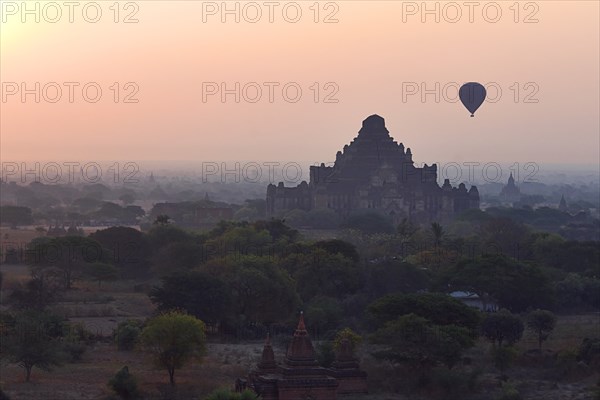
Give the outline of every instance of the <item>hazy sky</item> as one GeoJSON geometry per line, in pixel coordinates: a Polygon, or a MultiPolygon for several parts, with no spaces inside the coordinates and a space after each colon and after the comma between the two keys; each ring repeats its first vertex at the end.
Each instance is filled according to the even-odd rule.
{"type": "Polygon", "coordinates": [[[63,2],[26,2],[33,14],[23,14],[22,2],[2,1],[0,74],[2,85],[0,157],[4,160],[115,160],[271,160],[334,161],[335,153],[355,137],[363,119],[375,113],[384,117],[393,138],[411,148],[416,162],[457,161],[563,163],[597,165],[599,161],[599,1],[477,2],[427,2],[427,15],[422,2],[383,1],[291,2],[227,2],[227,8],[240,13],[223,14],[223,2],[181,1],[120,1],[76,2],[72,9],[63,2]],[[487,83],[489,99],[472,118],[456,99],[457,85],[470,81],[487,83]],[[221,100],[221,83],[230,92],[221,100]],[[94,103],[98,87],[103,93],[94,103]],[[298,87],[303,93],[294,103],[298,87]],[[430,90],[423,100],[422,89],[430,90]],[[31,91],[22,99],[23,89],[31,91]]]}

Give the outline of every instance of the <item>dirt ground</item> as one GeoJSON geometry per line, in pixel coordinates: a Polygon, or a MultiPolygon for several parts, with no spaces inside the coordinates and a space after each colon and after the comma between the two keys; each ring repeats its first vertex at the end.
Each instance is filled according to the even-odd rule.
{"type": "MultiPolygon", "coordinates": [[[[87,351],[81,362],[61,366],[50,372],[34,369],[30,383],[24,383],[23,370],[14,365],[2,365],[2,387],[15,400],[68,400],[72,399],[99,400],[108,398],[112,391],[106,386],[109,379],[124,366],[128,366],[130,372],[137,377],[139,387],[144,391],[146,398],[159,398],[161,389],[168,387],[168,371],[155,369],[152,365],[152,360],[139,351],[117,351],[115,345],[107,343],[99,343],[87,351]]],[[[194,392],[193,398],[202,398],[216,388],[225,387],[233,387],[236,378],[244,375],[249,366],[252,355],[259,357],[262,346],[258,343],[254,345],[246,345],[237,347],[209,344],[206,358],[200,363],[192,363],[175,373],[175,378],[179,391],[194,392]]]]}
{"type": "MultiPolygon", "coordinates": [[[[34,369],[31,383],[25,383],[23,370],[14,365],[2,364],[0,384],[13,400],[105,400],[110,398],[111,392],[107,385],[108,380],[123,366],[128,366],[129,370],[137,379],[145,399],[161,399],[163,393],[169,389],[167,371],[155,369],[149,356],[139,350],[129,351],[118,351],[115,344],[108,339],[89,348],[80,362],[60,366],[49,372],[34,369]]],[[[260,359],[263,343],[259,341],[247,343],[227,343],[208,341],[206,357],[200,362],[193,362],[176,372],[177,389],[185,400],[202,399],[209,393],[218,388],[232,388],[236,378],[245,376],[260,359]]],[[[529,366],[524,357],[508,371],[510,380],[527,400],[593,400],[590,388],[597,384],[599,377],[598,373],[584,376],[561,377],[557,380],[554,370],[540,367],[538,359],[532,359],[529,366]]],[[[373,359],[370,354],[372,350],[367,346],[360,351],[361,365],[369,374],[370,395],[349,397],[345,400],[429,399],[429,397],[408,396],[391,392],[383,387],[382,382],[393,379],[387,366],[373,359]]],[[[561,317],[555,333],[546,344],[548,355],[566,344],[579,343],[580,337],[597,333],[598,321],[597,315],[591,315],[561,317]]],[[[491,400],[499,398],[501,391],[498,371],[494,370],[489,360],[485,360],[486,366],[479,377],[480,387],[477,393],[468,397],[474,400],[491,400]]],[[[467,355],[480,362],[488,356],[489,344],[481,340],[467,355]]],[[[103,329],[108,329],[116,323],[109,320],[126,317],[74,319],[74,321],[92,321],[97,324],[104,320],[103,329]]],[[[536,343],[530,336],[526,335],[518,348],[522,351],[534,348],[536,343]]],[[[285,352],[278,339],[274,339],[276,357],[281,362],[285,352]]]]}
{"type": "MultiPolygon", "coordinates": [[[[81,362],[61,366],[50,372],[34,369],[31,383],[24,383],[23,370],[14,365],[2,365],[2,387],[12,400],[105,400],[110,398],[111,392],[107,385],[108,380],[123,366],[128,366],[130,372],[136,377],[145,399],[161,399],[164,392],[169,390],[167,371],[155,369],[150,358],[140,351],[118,351],[113,343],[99,343],[87,351],[81,362]]],[[[218,388],[232,388],[236,378],[244,376],[254,367],[260,358],[262,342],[239,344],[208,343],[207,354],[202,363],[194,362],[177,371],[175,375],[178,392],[187,400],[202,399],[209,393],[218,388]]],[[[516,366],[509,373],[511,382],[516,386],[526,400],[593,400],[589,388],[595,385],[598,378],[597,374],[586,378],[555,382],[543,377],[541,371],[533,371],[529,368],[516,366]]],[[[500,391],[500,385],[497,372],[487,370],[479,378],[481,387],[478,393],[468,398],[478,400],[492,400],[498,398],[500,391]]],[[[429,399],[429,397],[415,397],[380,390],[376,379],[370,379],[370,395],[354,396],[345,400],[429,399]]],[[[363,362],[364,367],[372,375],[382,373],[382,368],[372,368],[372,362],[363,362]]],[[[276,347],[275,352],[280,360],[284,353],[283,349],[276,347]]]]}

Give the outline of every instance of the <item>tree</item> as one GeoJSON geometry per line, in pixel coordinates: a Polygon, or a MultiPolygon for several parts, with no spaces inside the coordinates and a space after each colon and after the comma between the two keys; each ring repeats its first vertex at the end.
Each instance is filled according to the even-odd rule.
{"type": "Polygon", "coordinates": [[[278,241],[282,239],[285,241],[293,241],[297,238],[299,234],[297,230],[293,229],[286,225],[284,220],[272,218],[269,220],[264,220],[256,221],[251,225],[258,231],[266,230],[270,237],[272,237],[274,241],[278,241]]]}
{"type": "Polygon", "coordinates": [[[162,286],[153,288],[149,295],[153,303],[158,305],[159,310],[166,311],[170,309],[182,309],[211,325],[215,325],[229,315],[231,311],[232,299],[230,288],[220,279],[208,273],[197,271],[190,271],[166,276],[162,278],[162,286]]]}
{"type": "Polygon", "coordinates": [[[118,277],[118,270],[115,266],[105,263],[97,262],[86,266],[85,272],[89,276],[94,280],[98,281],[98,286],[100,287],[102,281],[115,281],[118,277]]]}
{"type": "Polygon", "coordinates": [[[27,207],[13,206],[8,205],[0,207],[0,221],[5,223],[9,223],[11,227],[16,229],[17,225],[25,225],[29,224],[33,222],[32,214],[32,210],[27,207]]]}
{"type": "Polygon", "coordinates": [[[512,258],[501,255],[484,255],[478,258],[461,260],[443,274],[438,284],[438,288],[451,286],[454,290],[463,290],[476,293],[485,304],[491,300],[497,301],[501,307],[508,309],[513,312],[521,312],[530,307],[542,307],[553,303],[553,294],[548,279],[542,270],[536,266],[518,262],[512,258]]]}
{"type": "Polygon", "coordinates": [[[124,223],[135,224],[146,214],[144,210],[141,206],[132,205],[128,205],[122,209],[122,214],[121,219],[124,223]]]}
{"type": "Polygon", "coordinates": [[[149,231],[147,235],[148,243],[151,249],[155,250],[174,242],[184,242],[188,241],[191,242],[195,240],[195,235],[172,224],[162,224],[154,225],[149,231]]]}
{"type": "Polygon", "coordinates": [[[127,206],[134,203],[135,199],[135,197],[133,193],[127,192],[120,196],[119,199],[123,204],[123,206],[127,206]]]}
{"type": "Polygon", "coordinates": [[[397,228],[397,232],[401,237],[402,239],[406,240],[411,238],[419,229],[419,227],[410,222],[407,218],[403,218],[401,222],[398,226],[397,228]]]}
{"type": "Polygon", "coordinates": [[[234,217],[233,218],[237,221],[253,221],[257,219],[259,215],[257,210],[253,208],[246,207],[242,207],[234,213],[234,217]]]}
{"type": "Polygon", "coordinates": [[[396,293],[408,293],[422,291],[428,289],[430,285],[430,278],[425,270],[407,262],[403,262],[399,260],[388,259],[381,262],[371,263],[367,264],[367,275],[364,289],[373,300],[387,294],[396,293]]]}
{"type": "Polygon", "coordinates": [[[147,236],[143,233],[136,229],[128,227],[119,226],[100,230],[90,234],[90,238],[96,240],[102,247],[111,251],[113,255],[112,261],[120,270],[121,276],[130,278],[142,276],[146,275],[148,271],[149,259],[152,247],[149,245],[147,236]]]}
{"type": "Polygon", "coordinates": [[[102,219],[112,219],[121,220],[123,215],[123,208],[119,205],[115,203],[106,201],[101,204],[100,208],[92,214],[95,218],[102,219]]]}
{"type": "Polygon", "coordinates": [[[266,200],[263,198],[259,199],[246,199],[245,202],[245,207],[256,209],[259,215],[264,217],[266,213],[266,200]]]}
{"type": "Polygon", "coordinates": [[[524,241],[527,236],[528,232],[527,228],[521,223],[517,222],[512,218],[504,217],[493,218],[483,223],[481,227],[481,237],[486,250],[496,253],[517,257],[519,247],[524,241]]]}
{"type": "Polygon", "coordinates": [[[297,294],[294,281],[287,271],[279,267],[272,258],[267,256],[259,257],[251,255],[243,255],[241,256],[231,256],[213,260],[201,266],[200,270],[220,279],[226,284],[233,297],[233,306],[234,314],[241,320],[253,324],[257,323],[268,324],[285,320],[298,307],[300,300],[297,294]]]}
{"type": "Polygon", "coordinates": [[[344,310],[339,299],[323,296],[315,296],[309,303],[305,303],[306,314],[310,316],[310,326],[317,336],[325,334],[329,331],[333,330],[337,328],[344,315],[344,310]]]}
{"type": "Polygon", "coordinates": [[[313,228],[318,229],[336,229],[339,227],[341,219],[340,217],[334,210],[325,208],[327,209],[312,209],[306,213],[306,220],[308,225],[313,228]]]}
{"type": "Polygon", "coordinates": [[[500,348],[505,340],[509,346],[515,343],[523,337],[524,325],[521,319],[517,316],[512,314],[507,310],[503,309],[496,313],[487,314],[482,323],[482,334],[494,343],[494,347],[497,343],[500,348]]]}
{"type": "Polygon", "coordinates": [[[596,310],[600,309],[600,279],[587,277],[583,277],[576,273],[570,273],[562,280],[554,283],[554,288],[556,292],[557,303],[562,310],[579,310],[591,308],[596,310]]]}
{"type": "Polygon", "coordinates": [[[52,268],[45,268],[43,269],[33,269],[31,273],[32,279],[28,281],[22,286],[15,289],[9,297],[9,302],[17,309],[28,310],[26,309],[43,310],[50,305],[59,299],[64,288],[60,271],[52,268]]]}
{"type": "Polygon", "coordinates": [[[248,226],[237,226],[229,229],[214,239],[207,241],[207,249],[218,249],[218,254],[214,254],[223,256],[229,253],[233,250],[242,254],[253,253],[260,256],[262,251],[267,249],[274,239],[266,229],[256,229],[255,227],[247,225],[248,226]]]}
{"type": "Polygon", "coordinates": [[[431,232],[433,240],[434,247],[439,247],[442,243],[443,237],[445,236],[445,232],[442,226],[437,222],[433,222],[431,225],[431,232]]]}
{"type": "Polygon", "coordinates": [[[340,299],[354,293],[360,288],[361,281],[360,271],[356,262],[339,252],[334,254],[320,247],[313,247],[309,254],[303,254],[299,253],[291,254],[281,262],[283,268],[285,268],[296,281],[299,294],[304,301],[310,301],[314,296],[323,295],[339,298],[340,299]]]}
{"type": "Polygon", "coordinates": [[[385,326],[376,331],[372,338],[373,343],[386,346],[385,350],[373,354],[379,358],[384,358],[397,363],[408,363],[419,369],[425,369],[433,367],[434,363],[430,355],[431,347],[428,342],[428,332],[431,327],[431,323],[426,319],[413,314],[409,314],[400,317],[395,320],[387,322],[385,326]]]}
{"type": "Polygon", "coordinates": [[[205,352],[205,325],[201,320],[180,311],[170,311],[153,318],[148,321],[141,335],[141,343],[153,356],[157,367],[167,369],[171,386],[175,385],[174,373],[192,359],[200,360],[205,352]]]}
{"type": "Polygon", "coordinates": [[[99,208],[102,202],[96,198],[93,198],[88,196],[88,197],[79,198],[73,201],[71,204],[72,209],[77,210],[82,213],[88,213],[94,211],[99,208]]]}
{"type": "Polygon", "coordinates": [[[554,328],[556,324],[556,316],[552,312],[545,310],[538,310],[540,309],[530,312],[527,318],[527,326],[529,330],[536,334],[538,339],[539,349],[541,352],[543,341],[547,340],[548,337],[554,328]]]}
{"type": "Polygon", "coordinates": [[[323,249],[329,253],[334,254],[340,253],[345,257],[357,262],[360,260],[360,256],[357,251],[356,246],[348,242],[342,240],[336,239],[330,239],[318,241],[313,244],[314,248],[319,248],[323,249]]]}
{"type": "Polygon", "coordinates": [[[34,367],[44,370],[49,371],[56,365],[60,365],[65,356],[59,341],[59,337],[62,332],[55,318],[42,312],[34,312],[30,311],[20,313],[15,316],[13,323],[7,329],[2,331],[2,354],[11,363],[15,363],[25,370],[25,382],[30,382],[31,372],[34,367]]]}
{"type": "Polygon", "coordinates": [[[376,357],[387,359],[393,362],[407,364],[418,371],[424,376],[426,372],[439,363],[445,364],[448,368],[452,368],[460,359],[464,351],[474,345],[474,341],[467,329],[454,325],[438,326],[425,318],[412,314],[408,314],[400,317],[393,321],[389,321],[385,326],[376,331],[372,338],[373,343],[385,346],[385,350],[375,353],[376,357]]]}
{"type": "Polygon", "coordinates": [[[396,294],[384,296],[371,304],[368,309],[375,319],[376,324],[380,326],[403,315],[414,314],[427,319],[438,325],[457,325],[466,328],[471,331],[475,330],[479,324],[480,320],[480,315],[478,311],[451,297],[445,294],[439,293],[416,293],[414,294],[396,294]]]}
{"type": "Polygon", "coordinates": [[[436,339],[434,343],[434,350],[437,357],[447,368],[452,369],[461,359],[462,355],[465,350],[474,346],[475,342],[473,336],[470,331],[463,327],[452,325],[438,326],[436,339]]]}
{"type": "Polygon", "coordinates": [[[162,226],[167,225],[171,223],[171,218],[167,215],[162,214],[157,216],[154,222],[154,225],[157,225],[162,226]]]}
{"type": "Polygon", "coordinates": [[[387,233],[394,233],[396,230],[388,218],[381,214],[373,212],[366,212],[350,216],[343,225],[344,228],[352,229],[356,229],[366,234],[387,233]]]}
{"type": "Polygon", "coordinates": [[[90,238],[77,236],[66,236],[51,239],[45,238],[33,239],[28,250],[29,263],[36,269],[53,268],[61,273],[65,289],[70,289],[73,281],[83,271],[85,266],[97,262],[108,262],[110,259],[110,252],[102,247],[97,241],[90,238]]]}
{"type": "Polygon", "coordinates": [[[332,366],[336,359],[336,353],[332,342],[328,340],[325,340],[318,344],[316,351],[316,356],[317,360],[322,367],[328,368],[332,366]]]}
{"type": "Polygon", "coordinates": [[[202,245],[189,241],[184,242],[175,242],[167,244],[158,249],[152,258],[152,269],[161,276],[165,275],[189,270],[201,264],[205,255],[205,249],[202,245]]]}

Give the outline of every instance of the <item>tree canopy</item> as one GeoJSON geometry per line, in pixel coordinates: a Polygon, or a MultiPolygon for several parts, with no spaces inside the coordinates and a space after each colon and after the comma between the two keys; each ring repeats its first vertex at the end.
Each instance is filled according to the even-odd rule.
{"type": "Polygon", "coordinates": [[[476,293],[485,302],[494,300],[498,302],[500,306],[515,312],[521,312],[530,307],[540,307],[552,305],[552,290],[547,277],[540,268],[534,265],[522,263],[503,255],[484,255],[474,259],[467,259],[460,261],[446,271],[441,277],[440,287],[449,287],[453,290],[463,290],[476,293]]]}
{"type": "Polygon", "coordinates": [[[374,318],[378,327],[403,315],[413,314],[425,318],[438,325],[450,325],[452,324],[466,328],[474,332],[480,321],[480,315],[478,311],[451,297],[445,294],[439,293],[416,293],[412,294],[394,294],[385,296],[372,303],[369,307],[369,311],[374,318]]]}
{"type": "Polygon", "coordinates": [[[202,321],[190,315],[177,311],[170,311],[153,318],[148,321],[141,334],[141,342],[148,352],[152,354],[156,367],[164,368],[168,371],[170,384],[175,386],[174,371],[181,368],[192,359],[201,360],[205,352],[205,326],[202,321]]]}

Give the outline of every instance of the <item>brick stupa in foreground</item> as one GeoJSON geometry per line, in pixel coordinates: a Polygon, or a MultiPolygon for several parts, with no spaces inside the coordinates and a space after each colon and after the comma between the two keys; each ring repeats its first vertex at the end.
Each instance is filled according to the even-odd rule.
{"type": "Polygon", "coordinates": [[[331,368],[322,368],[316,360],[316,355],[305,325],[303,315],[301,315],[297,328],[288,347],[283,365],[277,365],[269,337],[268,336],[263,349],[261,360],[258,364],[256,370],[252,371],[246,379],[238,379],[235,390],[251,389],[261,396],[263,400],[336,400],[338,394],[367,393],[366,373],[359,370],[357,360],[353,358],[348,342],[343,342],[337,355],[336,361],[331,368]]]}

